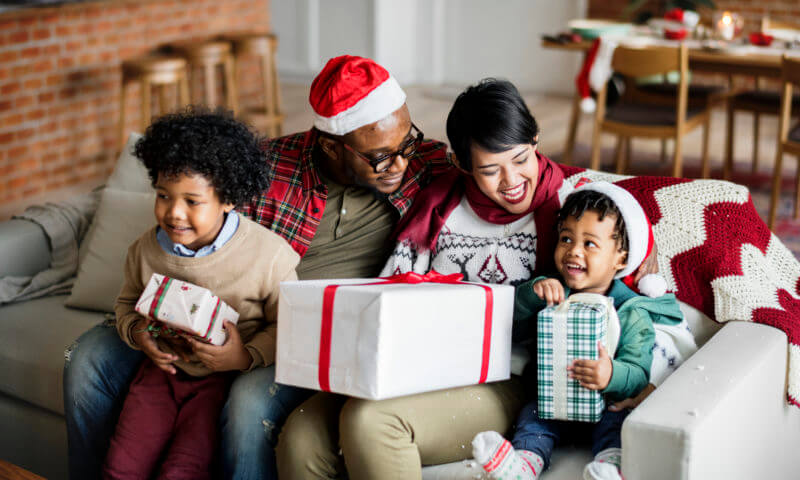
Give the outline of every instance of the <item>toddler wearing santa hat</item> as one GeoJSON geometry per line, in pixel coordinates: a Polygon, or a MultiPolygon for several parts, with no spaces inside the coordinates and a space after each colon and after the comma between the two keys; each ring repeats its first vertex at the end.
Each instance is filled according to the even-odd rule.
{"type": "MultiPolygon", "coordinates": [[[[568,196],[557,217],[558,238],[554,256],[559,278],[540,277],[517,286],[515,323],[535,324],[538,312],[546,306],[562,302],[569,294],[581,292],[598,293],[612,298],[620,321],[621,333],[616,351],[609,352],[599,343],[597,360],[576,359],[567,369],[569,377],[578,381],[582,387],[603,392],[608,400],[617,401],[637,395],[648,385],[656,336],[653,323],[676,325],[682,323],[683,317],[673,294],[666,294],[666,281],[660,275],[650,274],[634,284],[632,276],[653,248],[652,229],[641,206],[629,192],[607,181],[582,184],[568,196]]],[[[481,432],[472,441],[474,457],[493,478],[535,479],[548,467],[554,446],[561,441],[577,437],[590,437],[594,460],[584,468],[584,479],[620,479],[621,449],[621,427],[629,409],[605,409],[599,422],[594,424],[539,419],[536,399],[523,408],[518,418],[513,439],[509,442],[496,432],[481,432]]]]}

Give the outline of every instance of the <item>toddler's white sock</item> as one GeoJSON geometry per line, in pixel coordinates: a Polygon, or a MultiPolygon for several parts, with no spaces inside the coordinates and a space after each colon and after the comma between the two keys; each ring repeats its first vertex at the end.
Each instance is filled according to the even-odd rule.
{"type": "Polygon", "coordinates": [[[622,480],[620,469],[621,463],[621,448],[609,448],[600,452],[595,456],[594,460],[585,466],[583,474],[584,480],[622,480]]]}
{"type": "Polygon", "coordinates": [[[472,442],[474,459],[481,464],[484,469],[493,479],[524,480],[536,480],[543,468],[543,461],[541,457],[533,452],[522,450],[515,450],[508,441],[503,438],[498,432],[488,431],[477,434],[472,442]]]}

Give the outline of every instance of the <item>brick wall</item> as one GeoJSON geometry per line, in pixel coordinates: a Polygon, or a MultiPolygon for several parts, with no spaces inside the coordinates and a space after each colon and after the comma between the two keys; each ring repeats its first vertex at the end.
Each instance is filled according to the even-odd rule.
{"type": "MultiPolygon", "coordinates": [[[[759,30],[761,18],[765,15],[776,21],[785,21],[800,23],[800,1],[794,0],[713,0],[718,10],[727,10],[737,12],[745,17],[745,31],[759,30]]],[[[594,18],[620,18],[624,8],[628,5],[629,0],[589,0],[588,16],[594,18]]],[[[651,0],[640,9],[645,10],[663,12],[665,1],[661,0],[651,0]]],[[[701,16],[707,23],[711,17],[711,11],[706,9],[700,9],[701,16]]]]}
{"type": "MultiPolygon", "coordinates": [[[[121,62],[164,44],[180,40],[248,30],[269,30],[269,0],[106,0],[46,8],[31,8],[0,14],[0,219],[6,218],[28,204],[45,199],[54,199],[101,184],[110,172],[117,153],[121,62]]],[[[243,84],[244,104],[252,103],[257,87],[254,64],[244,66],[243,84]]],[[[138,88],[127,97],[126,108],[133,115],[139,112],[138,88]]],[[[137,126],[138,118],[132,116],[128,126],[137,126]]]]}

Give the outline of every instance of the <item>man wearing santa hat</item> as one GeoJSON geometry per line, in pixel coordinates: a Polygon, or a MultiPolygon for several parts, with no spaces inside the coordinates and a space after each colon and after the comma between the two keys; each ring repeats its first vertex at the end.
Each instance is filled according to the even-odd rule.
{"type": "MultiPolygon", "coordinates": [[[[405,101],[407,97],[396,81],[383,67],[366,58],[342,56],[330,60],[312,84],[309,99],[315,114],[314,129],[267,141],[264,147],[270,170],[270,188],[243,209],[246,215],[284,237],[302,257],[297,272],[300,279],[377,276],[393,246],[389,237],[396,221],[408,210],[416,194],[436,176],[454,167],[443,143],[424,139],[422,132],[412,122],[405,101]]],[[[101,465],[128,385],[143,355],[122,344],[112,324],[96,325],[77,340],[64,369],[64,391],[69,447],[70,478],[99,478],[101,465]]],[[[274,450],[284,419],[313,392],[274,383],[274,365],[241,373],[233,383],[221,420],[223,444],[220,458],[225,478],[277,479],[274,450]]]]}

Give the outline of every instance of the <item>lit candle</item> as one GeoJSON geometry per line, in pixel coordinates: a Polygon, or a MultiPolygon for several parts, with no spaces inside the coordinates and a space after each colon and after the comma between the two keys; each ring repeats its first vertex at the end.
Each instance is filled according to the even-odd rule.
{"type": "Polygon", "coordinates": [[[726,11],[722,16],[719,21],[717,25],[718,32],[719,32],[721,37],[726,40],[729,41],[733,39],[735,28],[732,15],[726,11]]]}

